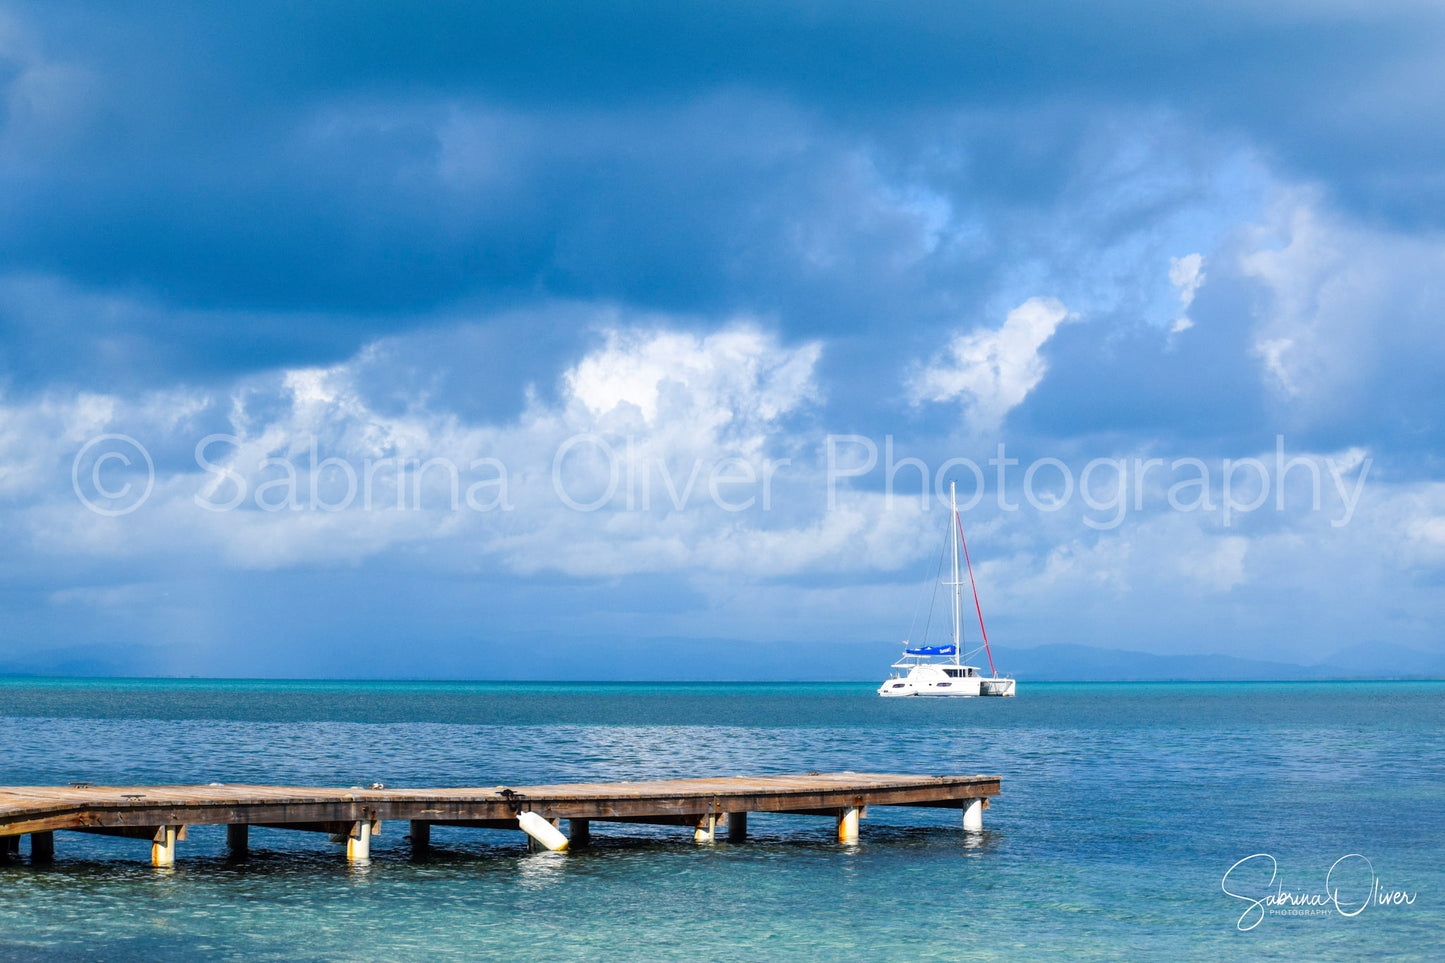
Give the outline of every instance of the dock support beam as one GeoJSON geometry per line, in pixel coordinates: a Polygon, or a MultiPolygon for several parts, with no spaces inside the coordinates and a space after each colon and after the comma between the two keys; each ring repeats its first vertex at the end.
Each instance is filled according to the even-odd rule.
{"type": "Polygon", "coordinates": [[[370,846],[374,823],[370,820],[360,820],[353,824],[350,832],[346,838],[346,854],[349,861],[365,861],[370,859],[370,846]]]}
{"type": "Polygon", "coordinates": [[[970,832],[983,832],[982,812],[985,804],[985,799],[964,800],[962,811],[963,830],[970,832]]]}
{"type": "Polygon", "coordinates": [[[43,863],[52,861],[54,857],[54,832],[35,832],[30,834],[31,863],[43,863]]]}
{"type": "Polygon", "coordinates": [[[245,824],[227,824],[226,842],[231,858],[243,858],[248,854],[249,844],[249,825],[245,824]]]}
{"type": "Polygon", "coordinates": [[[696,825],[694,835],[695,841],[699,843],[710,843],[714,841],[717,821],[717,813],[708,813],[700,817],[696,825]]]}
{"type": "Polygon", "coordinates": [[[727,820],[728,832],[727,837],[729,842],[737,843],[745,841],[747,837],[747,828],[748,812],[731,812],[727,814],[727,820]]]}
{"type": "Polygon", "coordinates": [[[590,819],[569,819],[569,848],[590,845],[590,819]]]}
{"type": "Polygon", "coordinates": [[[838,839],[840,843],[857,843],[859,836],[859,827],[860,807],[852,806],[843,808],[839,813],[837,826],[838,832],[838,839]]]}
{"type": "Polygon", "coordinates": [[[413,854],[418,855],[423,854],[430,849],[431,822],[423,820],[410,820],[409,838],[413,854]]]}
{"type": "Polygon", "coordinates": [[[20,836],[7,836],[0,839],[0,862],[8,861],[13,856],[18,856],[20,847],[20,836]]]}
{"type": "Polygon", "coordinates": [[[157,828],[152,844],[151,862],[154,867],[167,868],[174,867],[177,843],[183,836],[183,827],[174,825],[168,825],[157,828]]]}
{"type": "Polygon", "coordinates": [[[569,845],[567,837],[562,834],[550,820],[534,811],[519,812],[517,816],[519,827],[537,844],[550,851],[565,851],[569,845]]]}

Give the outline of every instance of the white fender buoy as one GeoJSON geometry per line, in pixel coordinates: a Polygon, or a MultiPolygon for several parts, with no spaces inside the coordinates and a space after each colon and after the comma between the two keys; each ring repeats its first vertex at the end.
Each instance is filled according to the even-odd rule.
{"type": "Polygon", "coordinates": [[[549,851],[565,851],[569,844],[568,838],[548,820],[539,814],[531,811],[518,812],[517,818],[520,828],[532,838],[549,851]]]}

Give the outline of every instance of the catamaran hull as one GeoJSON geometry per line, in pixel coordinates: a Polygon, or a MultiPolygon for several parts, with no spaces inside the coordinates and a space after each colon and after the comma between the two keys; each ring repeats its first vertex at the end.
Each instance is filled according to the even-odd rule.
{"type": "Polygon", "coordinates": [[[906,677],[887,680],[878,690],[879,696],[896,698],[904,697],[1010,697],[1015,695],[1016,680],[1009,678],[973,677],[939,680],[914,680],[906,677]]]}

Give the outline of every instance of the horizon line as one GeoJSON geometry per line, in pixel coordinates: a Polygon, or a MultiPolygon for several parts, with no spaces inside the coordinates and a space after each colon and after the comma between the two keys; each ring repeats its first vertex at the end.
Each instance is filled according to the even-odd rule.
{"type": "MultiPolygon", "coordinates": [[[[392,677],[374,676],[335,677],[285,676],[122,675],[104,674],[65,674],[0,672],[0,681],[216,682],[297,683],[412,683],[462,685],[520,684],[527,685],[874,685],[875,679],[807,679],[787,678],[765,679],[603,679],[481,678],[450,678],[430,676],[392,677]]],[[[1400,674],[1373,676],[1333,676],[1317,678],[1277,678],[1165,677],[1161,678],[1021,679],[1016,681],[1042,685],[1155,684],[1318,684],[1402,682],[1445,682],[1445,675],[1422,675],[1400,674]]]]}

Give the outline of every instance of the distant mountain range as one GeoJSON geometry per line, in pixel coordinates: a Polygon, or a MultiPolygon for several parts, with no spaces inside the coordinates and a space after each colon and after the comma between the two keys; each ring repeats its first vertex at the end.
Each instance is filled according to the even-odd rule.
{"type": "Polygon", "coordinates": [[[1033,648],[1000,650],[995,660],[1016,677],[1041,681],[1258,681],[1445,678],[1445,657],[1399,646],[1359,644],[1335,652],[1323,662],[1308,665],[1216,655],[1166,655],[1056,643],[1033,648]]]}
{"type": "MultiPolygon", "coordinates": [[[[633,639],[608,635],[561,645],[550,639],[535,638],[504,647],[474,646],[443,664],[426,662],[424,649],[415,653],[402,674],[378,659],[347,678],[375,678],[582,681],[876,681],[885,677],[898,654],[896,643],[763,642],[711,639],[633,639]]],[[[1337,651],[1321,662],[1308,665],[1207,654],[1166,655],[1072,644],[1052,644],[1029,648],[995,647],[994,660],[1000,671],[1024,681],[1268,681],[1398,679],[1445,679],[1445,656],[1388,644],[1358,644],[1337,651]]],[[[45,676],[133,677],[178,675],[162,649],[139,646],[87,646],[0,660],[0,675],[45,676]]],[[[258,676],[295,678],[296,672],[262,670],[258,676]]]]}

